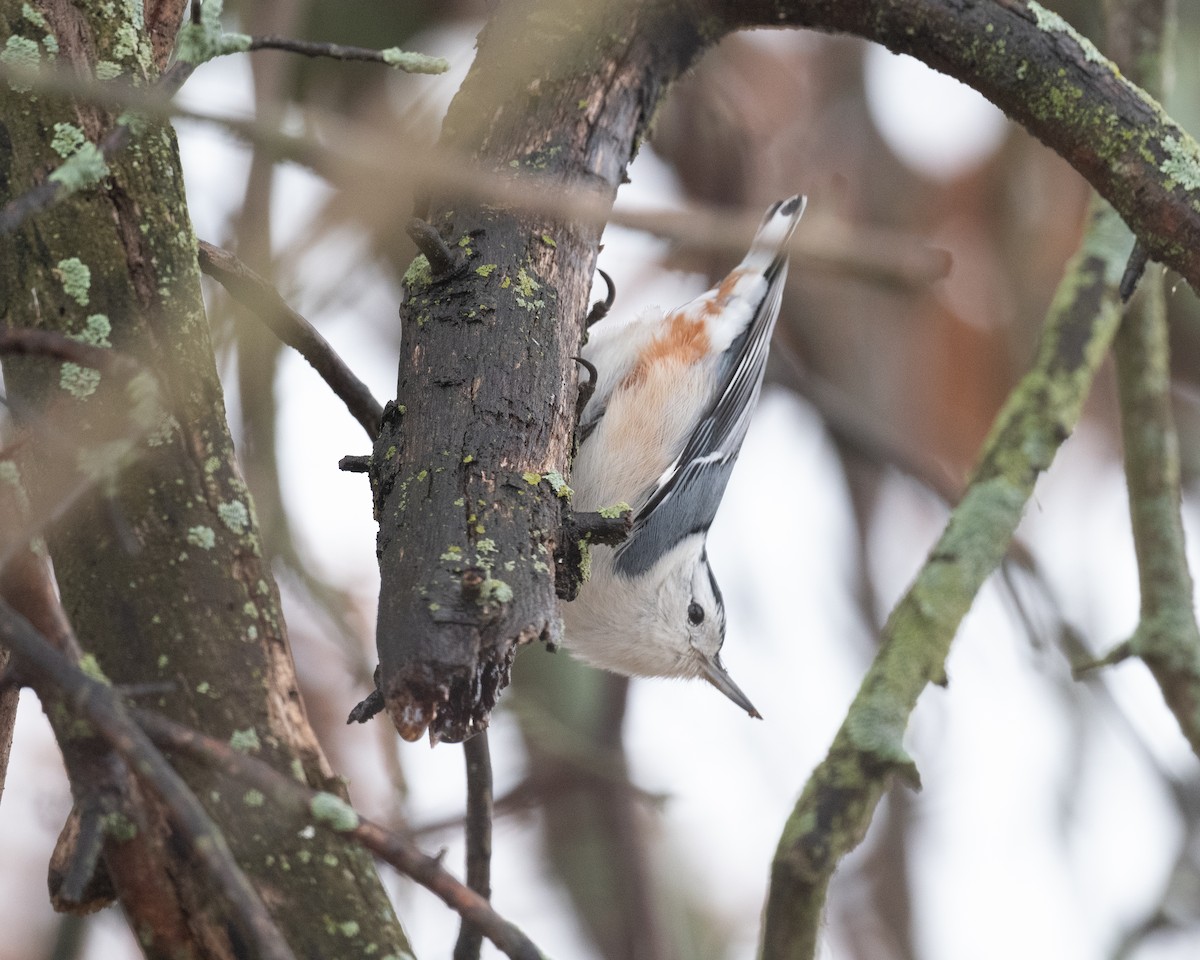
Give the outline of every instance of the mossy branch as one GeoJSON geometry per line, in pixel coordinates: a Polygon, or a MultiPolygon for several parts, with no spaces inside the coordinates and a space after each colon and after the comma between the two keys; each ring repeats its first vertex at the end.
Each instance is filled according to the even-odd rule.
{"type": "MultiPolygon", "coordinates": [[[[1141,656],[1156,680],[1194,752],[1200,755],[1200,635],[1193,606],[1194,584],[1187,562],[1181,508],[1179,445],[1171,409],[1168,323],[1162,277],[1156,276],[1144,283],[1139,296],[1133,301],[1114,342],[1126,473],[1141,594],[1140,620],[1132,637],[1114,652],[1141,656]]],[[[1130,76],[1154,90],[1161,89],[1163,73],[1163,39],[1170,13],[1161,0],[1142,0],[1111,5],[1109,33],[1117,60],[1130,76]]]]}
{"type": "Polygon", "coordinates": [[[880,649],[824,761],[815,770],[785,826],[774,860],[764,925],[763,960],[812,957],[828,882],[839,860],[862,839],[878,801],[896,773],[915,779],[915,770],[901,743],[909,717],[924,687],[944,678],[945,661],[956,631],[985,580],[1001,562],[1035,484],[1079,419],[1081,408],[1118,325],[1120,313],[1118,286],[1133,240],[1115,212],[1103,201],[1094,201],[1083,245],[1073,260],[1051,306],[1035,364],[1016,387],[997,418],[965,494],[919,574],[884,626],[880,649]]]}
{"type": "Polygon", "coordinates": [[[1195,289],[1200,289],[1200,145],[1164,112],[1160,104],[1059,16],[1032,0],[978,3],[945,0],[709,0],[719,22],[713,33],[767,25],[802,27],[857,35],[914,58],[973,87],[1071,164],[1115,208],[1143,242],[1151,258],[1178,270],[1195,289]]]}

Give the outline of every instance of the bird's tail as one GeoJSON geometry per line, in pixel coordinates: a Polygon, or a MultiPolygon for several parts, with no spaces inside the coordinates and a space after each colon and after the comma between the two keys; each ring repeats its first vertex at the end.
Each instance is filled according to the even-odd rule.
{"type": "Polygon", "coordinates": [[[806,196],[795,195],[774,203],[767,211],[749,250],[741,266],[766,272],[782,260],[786,260],[785,249],[807,204],[806,196]]]}

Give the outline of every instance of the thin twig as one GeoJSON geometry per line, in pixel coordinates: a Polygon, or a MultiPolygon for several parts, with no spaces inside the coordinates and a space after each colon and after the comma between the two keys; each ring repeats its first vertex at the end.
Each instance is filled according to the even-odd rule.
{"type": "Polygon", "coordinates": [[[154,712],[135,708],[134,714],[145,733],[165,750],[182,753],[222,770],[230,776],[254,786],[281,806],[304,810],[315,821],[357,841],[380,858],[431,891],[450,907],[477,926],[502,952],[515,960],[542,960],[543,954],[515,925],[499,916],[485,899],[457,880],[443,868],[439,859],[425,855],[411,839],[358,816],[349,805],[330,794],[317,792],[279,772],[264,762],[236,751],[224,742],[187,728],[154,712]]]}
{"type": "MultiPolygon", "coordinates": [[[[490,900],[490,873],[492,846],[493,802],[493,782],[488,739],[486,730],[465,741],[463,745],[466,768],[467,791],[465,833],[466,857],[466,881],[468,886],[486,900],[490,900]]],[[[453,953],[453,960],[479,960],[483,932],[464,918],[453,953]]]]}
{"type": "Polygon", "coordinates": [[[281,50],[311,57],[322,57],[345,61],[361,61],[381,63],[409,73],[442,74],[449,69],[449,62],[442,58],[392,48],[380,50],[333,43],[315,42],[277,36],[253,36],[246,49],[252,51],[268,49],[281,50]]]}
{"type": "Polygon", "coordinates": [[[182,778],[171,767],[144,732],[135,724],[113,689],[76,668],[9,605],[0,600],[0,642],[12,651],[23,679],[36,689],[48,709],[58,696],[76,716],[86,719],[94,729],[129,765],[141,782],[162,801],[174,826],[189,843],[191,855],[197,857],[224,896],[229,914],[258,955],[269,960],[297,960],[258,894],[238,866],[222,834],[182,778]]]}
{"type": "Polygon", "coordinates": [[[310,364],[344,403],[373,441],[378,435],[383,409],[365,384],[355,375],[327,341],[308,321],[289,306],[270,283],[229,252],[201,240],[199,246],[199,260],[202,271],[220,283],[236,301],[248,309],[268,326],[282,342],[298,351],[310,364]]]}

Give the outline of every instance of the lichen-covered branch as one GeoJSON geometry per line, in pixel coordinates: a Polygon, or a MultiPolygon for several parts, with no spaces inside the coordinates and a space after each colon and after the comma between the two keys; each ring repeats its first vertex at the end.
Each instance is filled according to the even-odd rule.
{"type": "Polygon", "coordinates": [[[502,952],[516,960],[542,960],[542,952],[516,926],[496,914],[486,899],[454,878],[442,867],[440,858],[425,855],[408,836],[384,828],[361,817],[348,803],[336,795],[312,790],[257,759],[226,744],[147,710],[135,711],[137,721],[155,743],[171,755],[188,756],[270,796],[276,805],[307,817],[310,822],[354,840],[432,892],[487,936],[502,952]]]}
{"type": "Polygon", "coordinates": [[[787,822],[773,862],[763,937],[763,960],[812,958],[828,881],[839,860],[863,838],[878,800],[896,775],[913,781],[916,771],[901,742],[912,710],[927,684],[942,680],[950,644],[981,586],[1003,558],[1035,483],[1077,422],[1084,401],[1115,332],[1120,317],[1118,286],[1133,239],[1110,206],[1095,200],[1082,247],[1073,260],[1050,308],[1035,364],[1015,388],[997,418],[964,495],[915,580],[885,624],[880,648],[828,753],[812,775],[787,822]]]}
{"type": "Polygon", "coordinates": [[[792,25],[854,34],[914,57],[978,90],[1007,114],[1067,160],[1109,202],[1144,243],[1151,257],[1178,270],[1196,290],[1200,290],[1200,147],[1159,105],[1059,16],[1031,0],[964,3],[960,0],[710,0],[721,21],[720,32],[741,27],[792,25]]]}
{"type": "Polygon", "coordinates": [[[122,757],[142,782],[163,801],[169,816],[191,853],[209,873],[214,886],[227,898],[229,912],[259,956],[267,960],[296,960],[256,891],[236,863],[223,834],[189,788],[127,714],[111,686],[73,666],[7,604],[0,601],[0,643],[13,653],[20,676],[35,687],[48,712],[67,707],[76,719],[72,736],[85,739],[97,735],[122,757]]]}
{"type": "MultiPolygon", "coordinates": [[[[1187,562],[1181,507],[1179,444],[1171,409],[1168,329],[1163,278],[1155,274],[1144,281],[1139,295],[1132,302],[1114,343],[1126,472],[1141,594],[1141,610],[1137,629],[1119,651],[1140,656],[1153,674],[1193,751],[1200,755],[1200,635],[1194,611],[1194,586],[1187,562]]],[[[1169,5],[1159,0],[1110,3],[1108,30],[1115,56],[1127,73],[1153,90],[1161,89],[1163,73],[1163,41],[1171,15],[1169,5]]]]}

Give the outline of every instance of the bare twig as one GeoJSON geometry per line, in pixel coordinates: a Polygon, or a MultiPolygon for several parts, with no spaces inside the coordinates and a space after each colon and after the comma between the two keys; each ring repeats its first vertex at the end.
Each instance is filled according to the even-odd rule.
{"type": "Polygon", "coordinates": [[[432,892],[463,917],[475,925],[504,953],[515,960],[542,960],[542,953],[516,926],[499,916],[485,899],[458,881],[443,868],[439,859],[427,856],[410,839],[362,818],[347,804],[330,794],[316,792],[259,760],[236,751],[224,742],[189,729],[156,713],[139,709],[133,711],[139,723],[152,740],[166,750],[185,754],[224,771],[229,775],[252,785],[281,805],[305,810],[313,820],[354,839],[376,855],[432,892]]]}
{"type": "MultiPolygon", "coordinates": [[[[466,849],[466,881],[468,886],[486,900],[490,899],[490,872],[492,847],[493,793],[492,771],[487,731],[482,732],[465,741],[463,746],[467,777],[467,791],[465,833],[466,849]]],[[[480,954],[482,931],[464,918],[453,953],[453,960],[477,960],[480,954]]]]}
{"type": "Polygon", "coordinates": [[[282,342],[298,351],[318,373],[344,403],[372,440],[377,437],[383,409],[367,387],[350,369],[320,333],[302,316],[290,308],[272,285],[229,252],[201,240],[199,247],[199,258],[202,271],[221,283],[234,299],[252,312],[270,328],[282,342]]]}
{"type": "Polygon", "coordinates": [[[186,784],[170,766],[144,732],[132,721],[114,689],[77,669],[10,606],[0,600],[0,643],[12,650],[23,679],[35,688],[47,706],[60,697],[74,714],[84,719],[128,764],[145,786],[160,798],[178,832],[189,841],[191,854],[204,864],[216,887],[225,895],[228,912],[257,953],[268,960],[296,960],[255,889],[237,865],[223,835],[186,784]]]}

